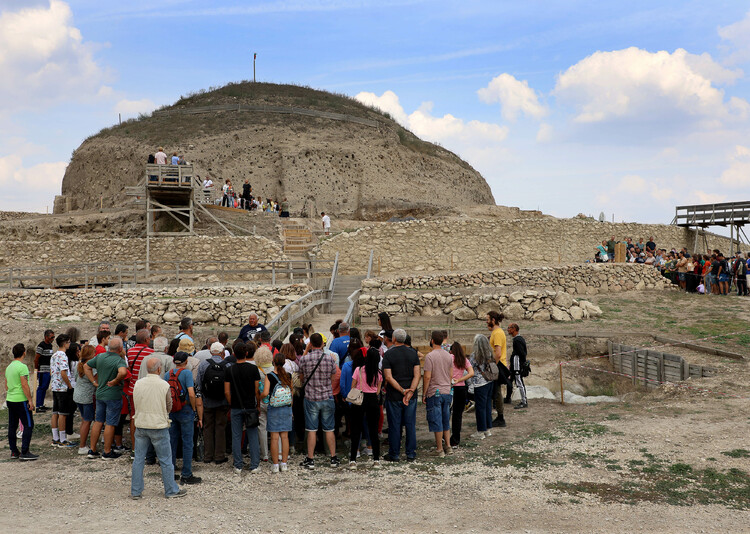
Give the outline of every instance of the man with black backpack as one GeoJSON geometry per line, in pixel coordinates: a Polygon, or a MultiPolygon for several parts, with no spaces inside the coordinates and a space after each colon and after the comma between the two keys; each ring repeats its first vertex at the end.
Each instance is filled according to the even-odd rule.
{"type": "Polygon", "coordinates": [[[528,375],[527,356],[527,347],[525,339],[519,335],[519,326],[515,323],[511,323],[508,327],[507,331],[512,338],[512,343],[511,366],[510,370],[515,381],[516,386],[520,393],[521,397],[521,402],[513,407],[519,409],[527,408],[527,398],[525,385],[523,381],[523,377],[528,375]]]}
{"type": "Polygon", "coordinates": [[[225,352],[224,347],[220,342],[216,341],[209,346],[210,358],[201,362],[198,368],[198,394],[202,399],[203,407],[204,463],[224,464],[227,460],[226,451],[226,430],[229,406],[226,400],[224,388],[225,380],[225,372],[227,365],[224,361],[225,352]]]}

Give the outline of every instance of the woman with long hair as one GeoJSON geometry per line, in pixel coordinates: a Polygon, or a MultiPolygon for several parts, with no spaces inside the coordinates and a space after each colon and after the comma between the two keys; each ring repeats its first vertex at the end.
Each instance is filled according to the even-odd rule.
{"type": "MultiPolygon", "coordinates": [[[[84,364],[95,357],[95,347],[91,345],[85,345],[81,351],[80,358],[76,371],[77,376],[73,399],[76,403],[80,411],[82,421],[80,427],[80,440],[78,454],[85,455],[90,452],[90,448],[86,446],[88,440],[91,423],[94,421],[95,411],[94,396],[96,388],[98,384],[91,382],[84,374],[84,364]]],[[[96,375],[96,368],[91,371],[96,375]]]]}
{"type": "Polygon", "coordinates": [[[477,432],[470,437],[481,440],[491,435],[492,417],[492,402],[493,382],[486,380],[482,374],[495,359],[487,337],[478,333],[474,339],[472,352],[469,358],[469,362],[476,371],[474,375],[469,382],[469,389],[473,391],[475,402],[475,413],[477,425],[477,432]]]}
{"type": "Polygon", "coordinates": [[[381,328],[380,336],[382,336],[385,331],[390,330],[392,331],[393,329],[391,322],[390,317],[387,312],[382,312],[378,313],[378,324],[381,328]]]}
{"type": "Polygon", "coordinates": [[[310,340],[310,336],[315,332],[312,324],[303,324],[302,327],[304,336],[303,337],[303,342],[306,347],[309,344],[310,340]]]}
{"type": "Polygon", "coordinates": [[[271,461],[273,462],[271,472],[287,471],[287,463],[289,452],[289,444],[288,433],[292,431],[293,426],[292,393],[293,388],[292,377],[284,368],[286,360],[282,351],[273,356],[273,370],[267,374],[269,398],[266,427],[271,436],[271,461]],[[289,405],[285,404],[281,406],[273,406],[274,398],[278,399],[282,397],[280,388],[288,391],[289,405]],[[279,466],[279,441],[281,441],[281,462],[279,466]]]}
{"type": "Polygon", "coordinates": [[[462,419],[468,391],[467,381],[474,376],[474,370],[471,364],[466,357],[462,345],[457,342],[453,342],[450,352],[453,357],[453,372],[452,376],[453,392],[453,408],[451,427],[452,432],[450,440],[450,446],[454,448],[459,446],[461,437],[462,419]]]}
{"type": "Polygon", "coordinates": [[[351,405],[351,413],[352,427],[349,469],[356,470],[356,460],[364,421],[366,421],[370,436],[374,436],[372,440],[373,458],[373,467],[380,468],[380,445],[378,437],[378,422],[380,415],[380,406],[378,400],[378,394],[382,384],[383,378],[379,368],[380,364],[380,355],[378,350],[374,348],[369,348],[363,358],[361,350],[353,353],[353,368],[352,387],[358,388],[363,394],[363,401],[361,405],[351,405]]]}

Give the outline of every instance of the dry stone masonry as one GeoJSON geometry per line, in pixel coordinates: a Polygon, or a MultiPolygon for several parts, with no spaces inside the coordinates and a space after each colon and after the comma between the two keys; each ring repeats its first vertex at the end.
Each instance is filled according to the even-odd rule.
{"type": "MultiPolygon", "coordinates": [[[[482,219],[419,220],[366,227],[353,232],[341,233],[322,242],[316,249],[316,257],[320,259],[332,259],[340,252],[339,264],[342,274],[365,274],[371,250],[375,251],[374,273],[410,273],[464,271],[484,271],[513,266],[580,264],[593,258],[596,246],[613,235],[620,240],[628,237],[649,239],[653,235],[658,248],[693,248],[695,231],[675,226],[628,223],[604,223],[578,219],[558,219],[551,217],[512,220],[482,219]]],[[[709,248],[729,249],[729,238],[707,234],[709,248]]]]}
{"type": "Polygon", "coordinates": [[[508,269],[467,273],[451,273],[431,275],[423,275],[388,278],[369,279],[362,282],[362,288],[368,291],[421,290],[443,288],[514,287],[527,287],[560,291],[579,295],[647,289],[662,289],[668,286],[668,282],[657,269],[650,266],[635,264],[585,264],[581,265],[508,269]]]}
{"type": "Polygon", "coordinates": [[[0,304],[6,316],[13,319],[39,319],[72,321],[109,319],[131,323],[143,317],[155,324],[177,324],[185,316],[192,317],[195,323],[239,326],[245,323],[250,312],[255,311],[260,317],[261,322],[268,322],[284,307],[313,289],[306,284],[271,285],[146,289],[64,290],[45,290],[11,291],[0,293],[0,304]]]}

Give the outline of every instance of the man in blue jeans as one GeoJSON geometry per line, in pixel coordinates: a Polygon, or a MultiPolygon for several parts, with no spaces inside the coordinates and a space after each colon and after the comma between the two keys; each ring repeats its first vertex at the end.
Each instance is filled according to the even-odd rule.
{"type": "Polygon", "coordinates": [[[50,368],[51,358],[54,352],[52,344],[55,335],[53,330],[47,329],[44,333],[44,340],[40,342],[36,348],[36,354],[34,364],[35,369],[37,372],[38,383],[36,393],[36,410],[38,414],[44,412],[48,409],[44,405],[45,397],[51,381],[50,368]]]}
{"type": "Polygon", "coordinates": [[[176,470],[176,460],[177,448],[181,439],[183,462],[180,480],[181,484],[201,484],[201,478],[193,475],[192,470],[193,442],[195,415],[198,411],[198,427],[202,428],[202,407],[196,397],[192,373],[187,367],[188,352],[177,352],[173,357],[176,368],[163,375],[165,381],[177,379],[185,395],[186,401],[183,407],[178,411],[172,411],[169,416],[172,423],[169,430],[172,452],[172,462],[176,470]]]}
{"type": "Polygon", "coordinates": [[[452,401],[452,378],[453,362],[452,355],[441,347],[444,337],[443,331],[432,331],[430,345],[434,349],[425,356],[425,368],[423,380],[423,400],[426,406],[429,431],[434,433],[436,444],[435,456],[442,457],[453,454],[450,444],[450,426],[451,416],[450,409],[452,401]]]}
{"type": "Polygon", "coordinates": [[[298,361],[300,372],[300,378],[303,382],[305,396],[304,401],[305,427],[307,434],[307,456],[300,465],[311,470],[315,468],[314,457],[318,428],[322,426],[330,454],[330,464],[331,468],[337,468],[340,462],[336,455],[335,426],[335,404],[332,388],[332,378],[338,369],[338,357],[334,355],[327,355],[323,350],[323,339],[320,334],[316,333],[310,337],[310,342],[305,353],[298,361]]]}
{"type": "Polygon", "coordinates": [[[405,426],[406,434],[405,450],[407,461],[414,461],[416,457],[416,413],[417,399],[415,394],[421,375],[419,358],[416,350],[404,344],[408,334],[402,329],[396,329],[393,333],[393,344],[385,354],[382,363],[382,367],[386,383],[386,407],[389,431],[389,452],[382,458],[386,461],[398,462],[401,445],[401,427],[405,426]]]}
{"type": "Polygon", "coordinates": [[[136,382],[133,390],[134,418],[136,428],[134,436],[134,450],[135,456],[131,473],[131,499],[141,499],[144,486],[143,473],[147,451],[151,445],[155,449],[161,468],[165,497],[170,498],[184,497],[187,490],[180,489],[173,478],[174,470],[169,431],[169,413],[172,406],[172,402],[169,384],[161,379],[161,361],[156,357],[151,357],[145,363],[149,374],[136,382]]]}
{"type": "Polygon", "coordinates": [[[252,358],[256,350],[256,345],[251,341],[246,343],[237,343],[233,349],[236,362],[225,370],[225,397],[230,408],[234,473],[241,476],[243,468],[242,446],[243,428],[246,428],[246,438],[250,455],[250,473],[260,473],[260,455],[258,433],[258,424],[248,427],[246,423],[246,416],[257,410],[260,397],[259,385],[260,375],[257,366],[248,361],[248,356],[252,358]]]}

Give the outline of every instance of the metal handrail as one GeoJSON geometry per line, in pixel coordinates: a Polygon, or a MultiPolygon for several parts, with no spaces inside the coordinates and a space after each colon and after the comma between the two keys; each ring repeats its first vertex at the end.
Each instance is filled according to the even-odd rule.
{"type": "Polygon", "coordinates": [[[368,265],[367,274],[366,278],[369,279],[371,278],[372,269],[373,265],[374,257],[374,249],[371,249],[368,265]]]}
{"type": "MultiPolygon", "coordinates": [[[[330,281],[329,286],[330,297],[330,301],[332,304],[334,294],[335,284],[338,272],[339,252],[337,252],[334,261],[334,265],[332,269],[330,281]]],[[[331,311],[329,305],[329,314],[331,311]]]]}
{"type": "Polygon", "coordinates": [[[355,314],[355,310],[358,306],[358,298],[361,292],[361,289],[357,289],[346,299],[349,303],[349,307],[343,321],[351,325],[353,321],[355,314]]]}
{"type": "Polygon", "coordinates": [[[293,306],[299,305],[306,300],[311,300],[306,306],[290,316],[278,327],[271,337],[272,341],[279,338],[282,333],[286,332],[285,337],[289,332],[292,324],[309,313],[314,307],[331,303],[331,295],[330,290],[321,289],[310,292],[293,302],[284,307],[266,326],[269,330],[277,323],[281,321],[283,317],[289,313],[293,306]],[[312,298],[318,295],[322,295],[322,298],[314,299],[312,298]]]}

